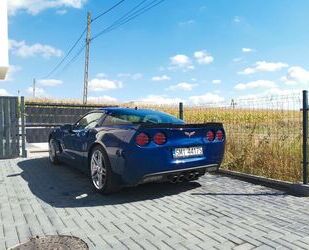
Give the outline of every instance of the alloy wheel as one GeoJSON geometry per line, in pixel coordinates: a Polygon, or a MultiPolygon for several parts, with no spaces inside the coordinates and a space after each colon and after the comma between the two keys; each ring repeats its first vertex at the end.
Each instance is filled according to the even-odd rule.
{"type": "Polygon", "coordinates": [[[99,150],[95,150],[92,155],[91,160],[91,175],[92,181],[95,187],[99,190],[100,190],[104,187],[106,180],[106,168],[103,162],[103,155],[101,151],[99,150]]]}
{"type": "Polygon", "coordinates": [[[56,156],[56,151],[55,147],[54,142],[53,140],[50,140],[49,145],[49,157],[51,162],[53,162],[56,156]]]}

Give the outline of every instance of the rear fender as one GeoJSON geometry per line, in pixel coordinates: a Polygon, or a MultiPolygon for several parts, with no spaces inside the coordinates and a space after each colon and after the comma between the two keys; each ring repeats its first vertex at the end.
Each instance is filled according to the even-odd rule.
{"type": "Polygon", "coordinates": [[[92,151],[96,146],[100,146],[103,150],[107,159],[109,160],[108,157],[107,151],[105,146],[102,142],[98,141],[96,141],[91,145],[90,146],[87,153],[87,164],[91,163],[90,162],[91,155],[92,151]]]}

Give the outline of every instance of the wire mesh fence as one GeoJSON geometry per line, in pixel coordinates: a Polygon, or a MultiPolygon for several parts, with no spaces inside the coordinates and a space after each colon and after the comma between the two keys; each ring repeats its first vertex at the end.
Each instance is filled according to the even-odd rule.
{"type": "MultiPolygon", "coordinates": [[[[302,101],[301,94],[291,94],[291,95],[246,99],[231,100],[230,102],[214,103],[212,104],[184,106],[184,119],[188,123],[223,122],[227,135],[226,153],[222,167],[226,169],[277,179],[298,182],[302,180],[302,113],[300,112],[302,101]]],[[[174,115],[178,117],[178,106],[174,105],[168,106],[157,106],[156,108],[174,115]]]]}
{"type": "MultiPolygon", "coordinates": [[[[184,105],[184,120],[188,123],[223,122],[227,136],[227,140],[225,158],[221,168],[277,179],[298,182],[302,181],[302,112],[300,111],[302,106],[302,98],[301,94],[286,95],[245,99],[235,99],[228,102],[213,103],[200,105],[184,105]]],[[[132,107],[136,106],[150,108],[163,111],[179,117],[179,107],[178,103],[173,105],[151,105],[139,102],[137,103],[120,104],[121,106],[132,107]]]]}

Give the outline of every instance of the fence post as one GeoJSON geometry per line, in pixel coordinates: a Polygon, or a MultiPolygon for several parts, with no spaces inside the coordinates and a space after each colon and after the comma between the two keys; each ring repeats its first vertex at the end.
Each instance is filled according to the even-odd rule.
{"type": "Polygon", "coordinates": [[[303,163],[302,161],[303,169],[303,182],[304,184],[308,184],[308,107],[309,109],[308,102],[308,92],[309,91],[305,90],[303,92],[303,110],[302,108],[303,114],[303,163]]]}
{"type": "Polygon", "coordinates": [[[179,119],[183,120],[184,119],[184,115],[183,104],[181,101],[179,104],[179,119]]]}
{"type": "Polygon", "coordinates": [[[26,146],[25,129],[25,103],[23,95],[21,98],[20,108],[21,124],[21,128],[22,144],[22,157],[26,158],[27,156],[26,146]]]}

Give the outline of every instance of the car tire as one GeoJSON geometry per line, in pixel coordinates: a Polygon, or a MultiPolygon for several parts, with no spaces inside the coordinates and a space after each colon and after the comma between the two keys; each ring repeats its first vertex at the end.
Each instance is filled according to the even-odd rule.
{"type": "Polygon", "coordinates": [[[113,172],[112,171],[108,158],[105,151],[104,150],[101,146],[95,146],[92,150],[90,156],[89,163],[90,175],[90,179],[95,190],[98,192],[105,194],[113,193],[119,190],[120,188],[115,181],[115,176],[113,172]]]}
{"type": "Polygon", "coordinates": [[[57,153],[58,151],[58,144],[57,146],[58,142],[54,139],[50,139],[49,144],[49,161],[54,165],[59,165],[60,163],[59,157],[57,153]]]}

